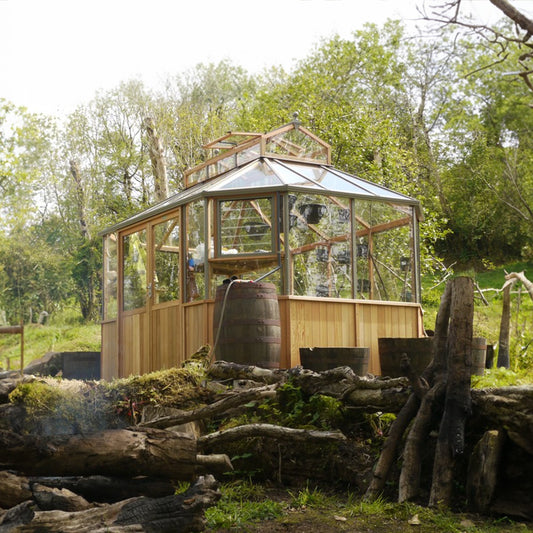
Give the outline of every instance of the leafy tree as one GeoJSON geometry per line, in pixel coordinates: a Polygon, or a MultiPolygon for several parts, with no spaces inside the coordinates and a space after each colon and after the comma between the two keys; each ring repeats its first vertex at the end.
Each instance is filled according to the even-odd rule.
{"type": "Polygon", "coordinates": [[[255,82],[243,68],[236,66],[226,60],[216,64],[200,64],[183,74],[168,78],[163,92],[158,95],[154,110],[154,118],[163,143],[167,149],[167,156],[170,190],[176,192],[183,188],[183,173],[186,169],[191,168],[205,160],[206,154],[202,146],[236,127],[238,114],[245,112],[244,101],[253,97],[255,90],[255,82]]]}
{"type": "Polygon", "coordinates": [[[46,214],[49,208],[45,186],[50,177],[50,168],[47,164],[49,154],[53,152],[52,140],[56,125],[48,118],[30,113],[24,108],[16,106],[0,98],[0,213],[2,217],[2,228],[8,231],[13,228],[27,226],[36,221],[46,214]]]}
{"type": "MultiPolygon", "coordinates": [[[[490,72],[474,74],[475,66],[486,61],[487,50],[475,42],[466,41],[457,70],[462,79],[452,103],[445,109],[447,141],[449,156],[442,166],[444,175],[443,186],[450,232],[440,245],[451,259],[477,263],[486,260],[498,263],[511,259],[519,259],[527,253],[533,227],[532,145],[529,133],[533,124],[533,114],[528,104],[530,97],[524,85],[514,83],[503,74],[504,66],[494,66],[490,72]]],[[[516,48],[513,53],[519,54],[520,50],[516,48]]]]}

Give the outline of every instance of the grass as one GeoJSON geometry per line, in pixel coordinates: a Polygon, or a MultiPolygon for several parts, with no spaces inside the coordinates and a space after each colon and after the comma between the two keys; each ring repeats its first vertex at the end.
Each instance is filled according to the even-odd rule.
{"type": "MultiPolygon", "coordinates": [[[[50,317],[49,322],[44,325],[28,324],[24,326],[24,357],[25,365],[49,352],[56,351],[101,351],[101,328],[99,323],[84,323],[74,309],[67,309],[50,317]]],[[[20,334],[5,334],[0,336],[0,367],[7,369],[20,369],[21,338],[20,334]]]]}
{"type": "Polygon", "coordinates": [[[218,504],[206,511],[208,531],[297,531],[305,533],[313,531],[329,532],[336,531],[391,533],[413,530],[424,533],[470,533],[529,532],[533,531],[527,524],[506,519],[496,519],[452,512],[445,509],[431,509],[411,503],[398,504],[380,498],[371,502],[355,497],[350,493],[327,493],[317,488],[310,489],[309,485],[294,491],[282,488],[270,489],[244,481],[221,486],[222,497],[218,504]]]}
{"type": "MultiPolygon", "coordinates": [[[[533,280],[533,262],[519,262],[477,273],[469,272],[464,274],[473,278],[480,290],[475,289],[474,300],[474,313],[473,336],[485,338],[487,342],[495,346],[495,359],[497,355],[503,299],[501,288],[505,282],[506,273],[524,271],[527,278],[533,280]]],[[[510,347],[510,353],[511,371],[515,373],[518,379],[525,377],[526,382],[533,383],[533,301],[521,283],[516,283],[511,294],[510,347]]],[[[424,325],[426,329],[433,330],[438,309],[445,284],[436,285],[436,280],[428,277],[422,280],[422,304],[424,311],[424,325]]],[[[500,377],[508,384],[513,384],[511,374],[492,372],[492,381],[496,377],[500,377]]]]}
{"type": "Polygon", "coordinates": [[[221,490],[222,496],[217,505],[206,510],[205,514],[208,527],[215,530],[223,528],[234,529],[248,524],[249,525],[260,521],[271,520],[281,516],[283,512],[283,508],[281,504],[269,498],[265,497],[265,492],[262,486],[245,480],[243,481],[237,481],[223,485],[221,490]]]}

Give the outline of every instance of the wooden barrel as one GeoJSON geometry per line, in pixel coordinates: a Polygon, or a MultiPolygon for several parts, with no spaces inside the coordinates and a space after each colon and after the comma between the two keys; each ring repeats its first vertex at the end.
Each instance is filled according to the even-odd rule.
{"type": "Polygon", "coordinates": [[[300,360],[301,364],[304,368],[319,372],[343,366],[349,366],[357,376],[367,376],[368,369],[370,349],[365,347],[315,347],[313,348],[300,348],[300,360]]]}
{"type": "Polygon", "coordinates": [[[485,364],[487,351],[487,346],[486,339],[482,337],[473,337],[472,342],[472,361],[471,374],[480,376],[484,375],[485,364]]]}
{"type": "Polygon", "coordinates": [[[279,307],[275,285],[271,283],[259,282],[243,282],[237,281],[230,284],[224,284],[218,287],[216,292],[213,322],[213,337],[215,344],[215,359],[272,369],[278,369],[280,364],[281,342],[281,331],[279,307]]]}
{"type": "Polygon", "coordinates": [[[402,354],[405,353],[409,356],[411,366],[418,375],[421,375],[432,359],[433,337],[423,337],[419,338],[378,338],[379,356],[382,376],[397,377],[405,376],[400,366],[402,354]]]}

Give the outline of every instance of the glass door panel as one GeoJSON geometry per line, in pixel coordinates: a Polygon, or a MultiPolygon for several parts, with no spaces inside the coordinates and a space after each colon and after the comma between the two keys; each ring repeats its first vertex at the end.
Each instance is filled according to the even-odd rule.
{"type": "Polygon", "coordinates": [[[172,301],[180,299],[180,239],[179,234],[180,230],[179,217],[174,218],[157,224],[153,226],[154,250],[153,303],[155,304],[172,301]]]}
{"type": "Polygon", "coordinates": [[[123,237],[123,311],[129,311],[146,306],[147,287],[147,233],[145,228],[141,230],[123,237]]]}

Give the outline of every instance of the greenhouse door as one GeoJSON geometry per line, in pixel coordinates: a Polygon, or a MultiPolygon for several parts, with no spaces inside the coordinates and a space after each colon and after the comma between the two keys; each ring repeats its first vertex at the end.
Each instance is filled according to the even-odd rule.
{"type": "Polygon", "coordinates": [[[136,227],[134,231],[123,233],[121,237],[121,257],[122,273],[119,340],[119,375],[124,377],[172,367],[177,364],[177,355],[181,353],[182,335],[181,276],[180,224],[179,211],[171,216],[167,216],[148,224],[136,227]]]}
{"type": "Polygon", "coordinates": [[[148,230],[146,226],[138,227],[132,232],[121,234],[120,242],[121,276],[121,289],[119,297],[120,306],[119,321],[119,376],[124,377],[141,374],[148,371],[149,351],[150,338],[149,333],[149,311],[150,289],[148,281],[151,275],[149,266],[148,241],[148,230]]]}

